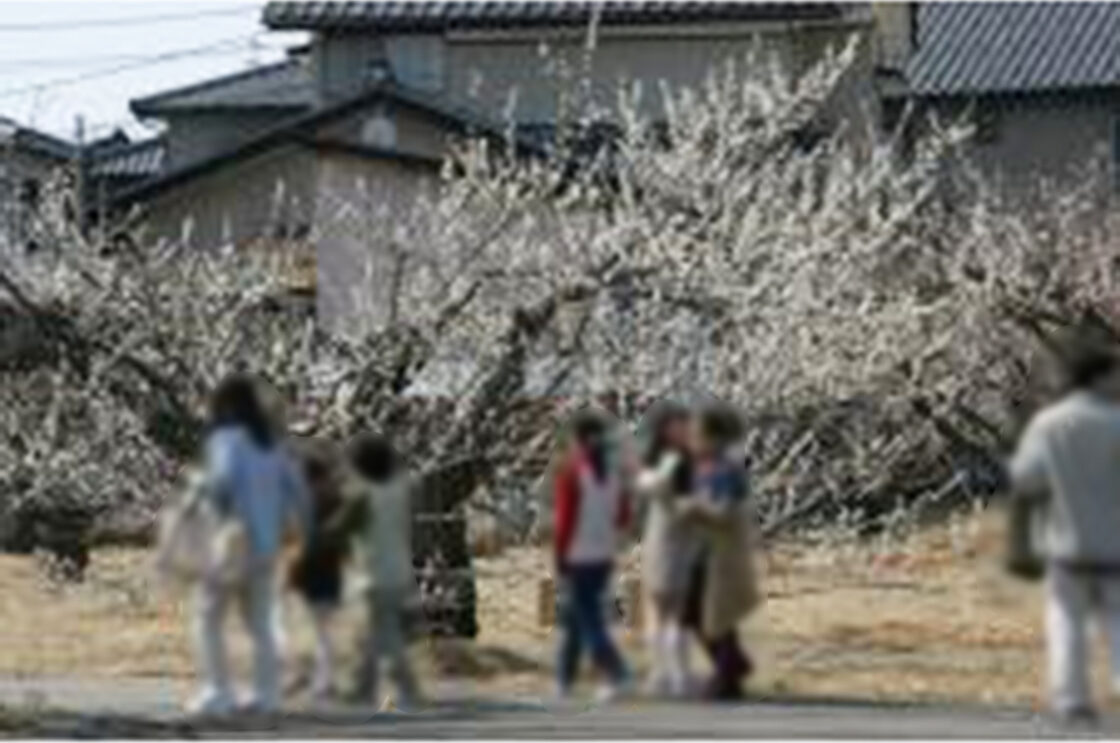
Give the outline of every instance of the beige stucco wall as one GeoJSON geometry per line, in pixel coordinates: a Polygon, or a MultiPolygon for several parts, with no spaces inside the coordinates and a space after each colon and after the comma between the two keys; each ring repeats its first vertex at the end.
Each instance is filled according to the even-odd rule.
{"type": "Polygon", "coordinates": [[[393,250],[409,251],[409,233],[406,227],[408,211],[423,192],[436,187],[436,169],[389,159],[377,159],[334,152],[322,152],[319,157],[316,176],[317,196],[314,238],[317,259],[318,317],[329,327],[342,330],[363,330],[383,324],[390,316],[390,296],[396,262],[393,250]]]}
{"type": "Polygon", "coordinates": [[[173,187],[146,203],[147,233],[150,238],[174,240],[189,236],[190,245],[198,247],[213,247],[233,243],[240,244],[256,238],[289,234],[301,227],[310,227],[312,221],[314,154],[296,145],[273,148],[258,156],[220,168],[177,187],[173,187]],[[187,222],[194,223],[188,234],[186,228],[187,222]]]}

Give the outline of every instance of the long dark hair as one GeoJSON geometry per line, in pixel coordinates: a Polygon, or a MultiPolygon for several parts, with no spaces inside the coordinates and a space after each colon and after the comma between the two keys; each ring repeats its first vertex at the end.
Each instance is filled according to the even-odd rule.
{"type": "Polygon", "coordinates": [[[600,481],[606,480],[608,463],[608,444],[607,440],[608,426],[604,416],[596,411],[588,410],[583,410],[576,413],[571,424],[572,436],[587,456],[596,479],[600,481]]]}
{"type": "Polygon", "coordinates": [[[265,449],[271,449],[276,442],[276,435],[261,399],[258,382],[251,376],[244,374],[234,374],[224,379],[212,393],[210,404],[210,431],[228,427],[241,427],[245,429],[256,444],[265,449]]]}
{"type": "Polygon", "coordinates": [[[672,424],[688,419],[691,414],[688,408],[675,402],[664,401],[657,404],[647,413],[649,417],[647,421],[649,437],[643,458],[647,466],[656,466],[664,454],[671,449],[677,449],[676,453],[680,456],[680,461],[673,473],[672,489],[674,493],[681,495],[690,493],[692,484],[692,460],[689,452],[680,450],[668,441],[668,429],[672,424]]]}

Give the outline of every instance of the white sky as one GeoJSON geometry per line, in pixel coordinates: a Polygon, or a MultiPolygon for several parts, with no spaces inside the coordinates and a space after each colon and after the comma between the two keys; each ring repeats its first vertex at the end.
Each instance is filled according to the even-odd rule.
{"type": "Polygon", "coordinates": [[[72,139],[78,115],[84,116],[89,137],[103,136],[121,125],[135,136],[148,131],[130,116],[128,100],[283,58],[283,49],[306,40],[302,33],[268,33],[259,21],[264,0],[50,0],[0,0],[0,115],[72,139]]]}

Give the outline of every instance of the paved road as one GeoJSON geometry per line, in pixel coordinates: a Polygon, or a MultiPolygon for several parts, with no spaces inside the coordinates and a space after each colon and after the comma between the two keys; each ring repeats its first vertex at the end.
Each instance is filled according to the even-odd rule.
{"type": "MultiPolygon", "coordinates": [[[[180,718],[175,690],[157,681],[98,683],[84,682],[0,679],[0,703],[27,711],[32,705],[31,721],[18,730],[24,734],[55,737],[74,736],[161,737],[165,736],[238,737],[484,738],[516,739],[533,738],[740,738],[744,737],[885,738],[1005,738],[1060,737],[1062,731],[1026,710],[769,701],[723,706],[657,704],[649,702],[632,702],[591,710],[574,704],[560,706],[530,699],[502,702],[473,700],[462,694],[447,693],[445,701],[421,713],[410,715],[343,708],[315,713],[297,711],[275,720],[243,721],[235,726],[202,726],[180,718]]],[[[1120,732],[1120,720],[1109,720],[1105,729],[1115,735],[1120,732]]]]}

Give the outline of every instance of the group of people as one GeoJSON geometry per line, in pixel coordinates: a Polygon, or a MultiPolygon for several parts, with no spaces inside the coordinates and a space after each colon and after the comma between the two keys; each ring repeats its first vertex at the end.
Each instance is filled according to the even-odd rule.
{"type": "Polygon", "coordinates": [[[344,572],[353,571],[367,606],[369,625],[352,694],[357,700],[376,701],[382,664],[388,663],[398,689],[398,707],[416,705],[420,690],[407,656],[406,621],[415,592],[410,539],[411,524],[410,479],[387,438],[373,433],[358,434],[341,451],[328,441],[288,439],[261,383],[248,375],[235,375],[223,381],[212,395],[209,428],[200,461],[188,472],[185,492],[165,516],[158,557],[161,572],[193,583],[197,595],[194,631],[203,688],[190,705],[193,712],[221,716],[236,711],[273,713],[282,705],[279,651],[278,590],[284,579],[305,600],[315,632],[315,664],[312,691],[319,698],[333,695],[334,667],[330,625],[342,602],[344,572]],[[229,673],[224,628],[229,608],[237,604],[253,642],[253,693],[247,701],[236,699],[229,673]],[[285,547],[294,527],[299,547],[291,559],[285,547]]]}
{"type": "Polygon", "coordinates": [[[701,692],[710,699],[739,699],[753,666],[738,637],[737,626],[759,604],[760,596],[752,560],[757,531],[749,499],[748,471],[740,446],[744,424],[730,407],[712,404],[695,410],[669,403],[659,403],[646,414],[644,451],[637,451],[618,423],[602,412],[588,409],[573,416],[559,457],[552,468],[554,559],[559,588],[558,616],[561,629],[557,674],[559,693],[564,697],[571,692],[581,654],[586,648],[607,680],[599,695],[606,700],[631,690],[632,674],[609,635],[605,605],[616,560],[637,515],[641,513],[642,586],[649,617],[650,692],[660,696],[688,696],[698,691],[691,672],[690,641],[693,636],[708,653],[713,672],[701,692]]]}
{"type": "MultiPolygon", "coordinates": [[[[316,637],[311,691],[318,700],[335,696],[334,619],[344,600],[344,585],[355,579],[367,608],[368,623],[359,668],[347,697],[362,703],[376,701],[382,665],[387,663],[397,687],[397,707],[410,708],[420,702],[419,684],[408,660],[407,623],[418,599],[410,542],[413,483],[385,436],[365,432],[341,447],[321,439],[288,436],[275,396],[255,377],[234,374],[213,392],[205,445],[187,477],[182,496],[164,514],[158,561],[163,574],[186,580],[196,593],[194,634],[202,685],[190,708],[200,714],[221,715],[237,711],[275,712],[282,703],[278,593],[284,583],[302,597],[316,637]],[[247,700],[236,699],[230,676],[224,630],[232,606],[239,608],[254,647],[252,693],[247,700]]],[[[744,424],[729,408],[713,405],[697,410],[661,403],[647,414],[648,441],[640,454],[617,419],[600,409],[585,408],[570,419],[548,479],[554,508],[553,550],[557,575],[560,634],[557,668],[559,694],[570,695],[584,650],[588,650],[608,680],[601,694],[605,701],[632,688],[631,670],[609,635],[608,607],[614,562],[639,515],[642,520],[643,579],[650,613],[651,690],[660,695],[690,695],[695,689],[689,661],[690,634],[708,651],[714,671],[704,691],[714,699],[737,699],[753,664],[737,638],[736,626],[759,602],[750,555],[754,521],[748,503],[747,468],[735,449],[744,424]]]]}

